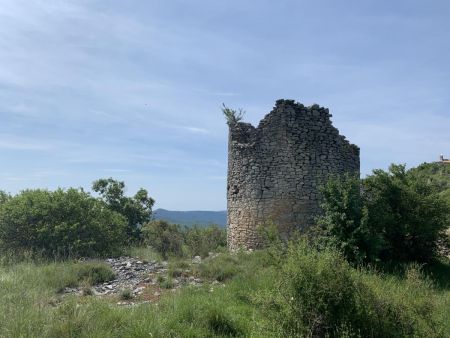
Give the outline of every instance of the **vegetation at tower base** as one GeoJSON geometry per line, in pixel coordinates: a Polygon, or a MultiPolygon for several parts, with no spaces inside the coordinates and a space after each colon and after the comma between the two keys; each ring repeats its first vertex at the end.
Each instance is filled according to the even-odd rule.
{"type": "Polygon", "coordinates": [[[348,175],[329,180],[322,190],[324,215],[317,219],[328,238],[333,243],[352,261],[360,262],[377,261],[428,261],[438,254],[438,244],[445,243],[447,236],[446,232],[450,223],[450,204],[442,194],[441,186],[423,175],[418,174],[416,169],[407,171],[404,165],[391,165],[388,171],[374,170],[373,174],[362,180],[357,177],[348,175]]]}
{"type": "Polygon", "coordinates": [[[403,271],[390,275],[367,267],[356,268],[349,264],[337,250],[330,248],[319,248],[315,243],[303,240],[288,243],[287,250],[281,252],[270,247],[252,252],[222,253],[204,260],[193,269],[198,277],[204,279],[204,286],[183,287],[174,292],[165,292],[158,301],[122,306],[117,304],[122,294],[112,297],[100,297],[87,294],[76,296],[65,296],[59,292],[69,285],[79,285],[85,276],[95,276],[101,280],[109,278],[107,271],[92,263],[67,261],[36,264],[31,262],[0,266],[0,316],[0,337],[263,337],[450,337],[450,285],[440,285],[417,264],[406,265],[403,271]]]}
{"type": "Polygon", "coordinates": [[[315,105],[308,107],[290,100],[278,100],[272,111],[264,117],[256,128],[250,124],[228,119],[229,130],[227,199],[228,221],[228,244],[231,251],[241,248],[257,248],[261,246],[261,239],[258,234],[258,227],[269,221],[276,223],[287,239],[295,229],[304,229],[314,224],[314,219],[320,211],[319,188],[330,174],[359,173],[359,148],[347,141],[331,123],[328,109],[315,105]]]}

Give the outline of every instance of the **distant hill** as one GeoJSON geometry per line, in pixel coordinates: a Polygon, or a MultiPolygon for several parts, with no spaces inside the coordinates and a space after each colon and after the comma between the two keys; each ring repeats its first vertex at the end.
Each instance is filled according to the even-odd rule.
{"type": "Polygon", "coordinates": [[[222,227],[226,227],[227,217],[227,211],[173,211],[162,209],[156,209],[153,215],[156,220],[165,220],[172,223],[188,226],[198,225],[201,226],[207,226],[211,224],[216,224],[222,227]]]}

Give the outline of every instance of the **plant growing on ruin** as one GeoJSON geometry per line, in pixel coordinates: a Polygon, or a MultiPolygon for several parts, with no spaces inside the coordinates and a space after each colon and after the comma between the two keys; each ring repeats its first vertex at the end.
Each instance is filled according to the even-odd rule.
{"type": "Polygon", "coordinates": [[[233,125],[241,121],[245,115],[245,111],[241,108],[237,110],[227,107],[223,102],[223,106],[221,109],[226,119],[229,126],[233,125]]]}

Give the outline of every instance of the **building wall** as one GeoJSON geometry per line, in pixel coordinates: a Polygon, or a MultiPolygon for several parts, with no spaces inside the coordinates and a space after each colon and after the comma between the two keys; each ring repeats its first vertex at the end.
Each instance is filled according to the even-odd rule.
{"type": "Polygon", "coordinates": [[[319,200],[319,186],[332,174],[341,174],[347,172],[359,173],[359,148],[346,140],[331,123],[328,109],[314,105],[308,108],[292,100],[278,100],[272,111],[264,117],[257,128],[247,123],[240,122],[230,125],[228,157],[227,205],[228,213],[228,245],[231,250],[242,248],[257,248],[261,243],[258,233],[258,227],[272,223],[276,224],[284,235],[288,237],[292,230],[298,228],[302,229],[313,224],[314,218],[320,213],[319,200]]]}

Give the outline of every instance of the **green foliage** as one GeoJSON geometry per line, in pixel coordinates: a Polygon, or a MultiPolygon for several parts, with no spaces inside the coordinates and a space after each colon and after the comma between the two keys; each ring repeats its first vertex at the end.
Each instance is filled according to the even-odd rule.
{"type": "Polygon", "coordinates": [[[145,262],[156,261],[158,262],[162,260],[162,256],[151,247],[149,246],[141,245],[139,246],[133,246],[125,248],[123,252],[124,255],[134,257],[139,259],[145,262]]]}
{"type": "Polygon", "coordinates": [[[225,248],[227,243],[226,230],[220,228],[216,225],[213,225],[205,228],[196,226],[189,228],[185,228],[184,235],[186,245],[190,255],[195,256],[200,255],[198,256],[204,257],[208,256],[209,252],[216,252],[225,248]]]}
{"type": "Polygon", "coordinates": [[[245,112],[244,110],[240,108],[237,111],[234,109],[229,108],[223,103],[221,108],[229,126],[231,126],[239,122],[244,118],[245,112]]]}
{"type": "Polygon", "coordinates": [[[371,271],[351,267],[337,250],[327,249],[319,251],[302,241],[289,247],[287,257],[281,269],[279,278],[271,288],[258,290],[255,296],[255,300],[269,320],[266,324],[266,329],[272,332],[274,336],[287,337],[305,337],[324,336],[337,337],[345,336],[382,337],[425,336],[440,337],[444,331],[444,320],[439,314],[445,303],[440,303],[438,295],[432,292],[432,285],[417,266],[409,266],[401,281],[391,277],[386,277],[371,271]]]}
{"type": "Polygon", "coordinates": [[[374,261],[378,259],[379,251],[382,244],[382,228],[375,228],[368,223],[368,211],[360,194],[361,185],[359,177],[347,174],[346,175],[333,177],[322,187],[321,191],[323,199],[322,207],[324,211],[324,215],[318,218],[318,224],[322,226],[328,243],[342,251],[347,258],[355,262],[374,261]]]}
{"type": "Polygon", "coordinates": [[[223,251],[226,246],[226,231],[215,225],[204,228],[195,226],[190,228],[186,227],[183,228],[179,225],[170,223],[164,220],[155,220],[145,224],[142,228],[142,236],[144,244],[149,246],[165,259],[169,257],[199,256],[206,257],[211,252],[223,251]]]}
{"type": "Polygon", "coordinates": [[[174,283],[172,279],[173,278],[163,278],[160,282],[159,284],[161,288],[166,289],[170,289],[174,287],[174,283]]]}
{"type": "Polygon", "coordinates": [[[422,177],[414,175],[406,171],[404,165],[391,165],[388,172],[380,170],[374,170],[373,175],[367,177],[363,182],[363,187],[370,225],[374,229],[382,229],[384,244],[380,252],[380,257],[385,260],[404,261],[427,261],[436,255],[438,240],[444,235],[444,231],[448,226],[450,207],[427,181],[422,177]]]}
{"type": "Polygon", "coordinates": [[[11,198],[11,196],[7,193],[1,190],[0,191],[0,205],[5,203],[5,202],[11,198]]]}
{"type": "Polygon", "coordinates": [[[87,280],[88,284],[93,285],[106,282],[114,279],[115,275],[112,269],[107,265],[103,263],[97,262],[90,262],[88,263],[80,264],[77,274],[77,280],[87,280]]]}
{"type": "Polygon", "coordinates": [[[147,190],[141,188],[133,197],[128,197],[124,195],[125,186],[124,182],[109,178],[107,179],[100,179],[94,182],[93,183],[92,190],[100,194],[102,200],[107,204],[110,209],[123,215],[127,220],[127,235],[130,240],[138,240],[140,237],[140,227],[151,219],[152,208],[155,202],[148,194],[147,190]]]}
{"type": "Polygon", "coordinates": [[[211,280],[216,280],[222,282],[231,279],[239,273],[238,261],[238,257],[229,255],[219,255],[218,257],[206,260],[194,268],[194,273],[199,277],[205,278],[211,280]]]}
{"type": "Polygon", "coordinates": [[[134,298],[133,295],[132,290],[130,288],[126,288],[122,290],[121,290],[119,294],[119,299],[124,300],[130,300],[134,298]]]}
{"type": "Polygon", "coordinates": [[[450,204],[450,164],[444,163],[434,162],[436,163],[423,163],[417,167],[410,170],[412,175],[417,176],[425,180],[436,189],[437,192],[450,204]]]}
{"type": "Polygon", "coordinates": [[[381,170],[374,170],[373,174],[360,182],[358,178],[348,176],[332,179],[322,188],[324,215],[318,219],[318,223],[323,227],[326,237],[345,254],[348,259],[356,262],[381,260],[386,261],[428,261],[436,255],[438,242],[445,236],[444,232],[448,225],[450,210],[450,205],[446,203],[431,184],[421,176],[416,175],[401,165],[391,165],[388,172],[381,170]]]}
{"type": "Polygon", "coordinates": [[[53,192],[45,190],[26,190],[17,195],[10,198],[0,205],[0,247],[3,252],[10,251],[26,251],[37,252],[46,257],[88,256],[105,255],[115,252],[123,243],[125,236],[126,221],[123,216],[108,209],[104,203],[92,197],[82,190],[72,189],[65,190],[59,189],[53,192]]]}
{"type": "Polygon", "coordinates": [[[179,225],[169,223],[163,220],[157,220],[146,223],[142,228],[142,235],[145,244],[150,246],[166,259],[170,256],[183,256],[183,246],[184,242],[182,230],[179,225]]]}
{"type": "MultiPolygon", "coordinates": [[[[401,273],[394,275],[382,274],[374,270],[352,267],[344,261],[338,252],[328,249],[321,252],[301,241],[297,246],[291,243],[280,265],[270,264],[264,250],[251,253],[221,254],[215,258],[203,260],[204,264],[216,264],[217,268],[228,265],[234,266],[237,270],[233,278],[227,279],[225,285],[212,285],[205,280],[204,286],[179,288],[175,293],[163,291],[157,303],[136,304],[132,307],[123,307],[115,304],[116,297],[91,297],[63,296],[56,292],[66,286],[84,285],[78,278],[81,265],[97,262],[78,263],[67,262],[37,264],[33,263],[23,263],[0,267],[0,315],[0,331],[0,337],[225,337],[230,336],[253,337],[287,337],[310,336],[315,333],[319,336],[340,337],[448,337],[450,330],[450,293],[448,289],[436,289],[430,279],[424,275],[419,265],[407,266],[401,273]],[[339,308],[340,304],[349,312],[345,313],[339,308]],[[285,317],[280,314],[294,315],[300,316],[285,317]]],[[[450,266],[448,261],[442,261],[446,268],[450,266]]]]}
{"type": "Polygon", "coordinates": [[[240,329],[232,319],[226,314],[222,310],[213,307],[209,309],[206,313],[206,321],[208,329],[217,335],[228,337],[235,337],[241,335],[240,329]]]}
{"type": "Polygon", "coordinates": [[[320,253],[306,245],[304,241],[299,243],[301,244],[290,247],[286,261],[282,268],[282,275],[270,296],[264,293],[261,299],[269,315],[282,333],[287,336],[324,336],[332,334],[334,329],[345,323],[351,322],[355,316],[357,305],[356,306],[357,286],[352,278],[351,268],[340,255],[330,251],[320,253]]]}

